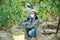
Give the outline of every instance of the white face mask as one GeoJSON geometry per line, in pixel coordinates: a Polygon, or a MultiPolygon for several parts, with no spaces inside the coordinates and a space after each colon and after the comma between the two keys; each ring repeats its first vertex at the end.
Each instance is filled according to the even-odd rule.
{"type": "Polygon", "coordinates": [[[32,19],[33,17],[35,16],[31,14],[32,19]]]}

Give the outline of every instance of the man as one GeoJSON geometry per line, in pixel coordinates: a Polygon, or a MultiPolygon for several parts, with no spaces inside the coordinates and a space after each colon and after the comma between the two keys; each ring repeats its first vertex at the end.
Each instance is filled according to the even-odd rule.
{"type": "Polygon", "coordinates": [[[27,20],[25,20],[25,24],[30,24],[30,23],[34,24],[38,24],[38,19],[36,10],[32,10],[30,13],[30,18],[27,18],[27,20]]]}
{"type": "MultiPolygon", "coordinates": [[[[30,13],[30,17],[28,19],[27,17],[27,21],[26,19],[24,23],[26,24],[24,25],[34,24],[32,25],[37,24],[39,23],[39,21],[37,15],[37,14],[36,10],[32,9],[30,13]]],[[[29,27],[31,26],[27,27],[27,29],[26,30],[28,35],[32,37],[35,37],[36,35],[36,28],[34,27],[29,27]]]]}
{"type": "Polygon", "coordinates": [[[31,4],[27,3],[26,2],[25,9],[28,13],[28,19],[30,17],[30,13],[32,9],[31,10],[30,5],[31,4]]]}

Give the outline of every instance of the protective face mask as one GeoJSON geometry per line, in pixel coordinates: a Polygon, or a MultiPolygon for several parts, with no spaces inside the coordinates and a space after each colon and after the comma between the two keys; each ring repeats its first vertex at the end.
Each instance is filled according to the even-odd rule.
{"type": "Polygon", "coordinates": [[[35,16],[31,14],[32,19],[33,17],[35,16]]]}

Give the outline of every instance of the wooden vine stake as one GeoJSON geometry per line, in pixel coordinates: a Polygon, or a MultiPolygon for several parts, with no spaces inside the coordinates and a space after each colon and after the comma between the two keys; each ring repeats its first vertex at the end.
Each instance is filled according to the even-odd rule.
{"type": "Polygon", "coordinates": [[[56,34],[58,34],[60,23],[60,18],[59,16],[58,26],[57,27],[56,34]]]}

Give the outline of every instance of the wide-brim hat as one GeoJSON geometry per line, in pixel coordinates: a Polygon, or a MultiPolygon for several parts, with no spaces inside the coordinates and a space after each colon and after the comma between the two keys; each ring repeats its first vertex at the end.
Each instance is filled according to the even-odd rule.
{"type": "Polygon", "coordinates": [[[26,5],[30,6],[29,2],[28,4],[27,2],[26,5]]]}
{"type": "Polygon", "coordinates": [[[36,12],[34,13],[37,14],[37,11],[34,9],[32,9],[32,12],[36,12]]]}

